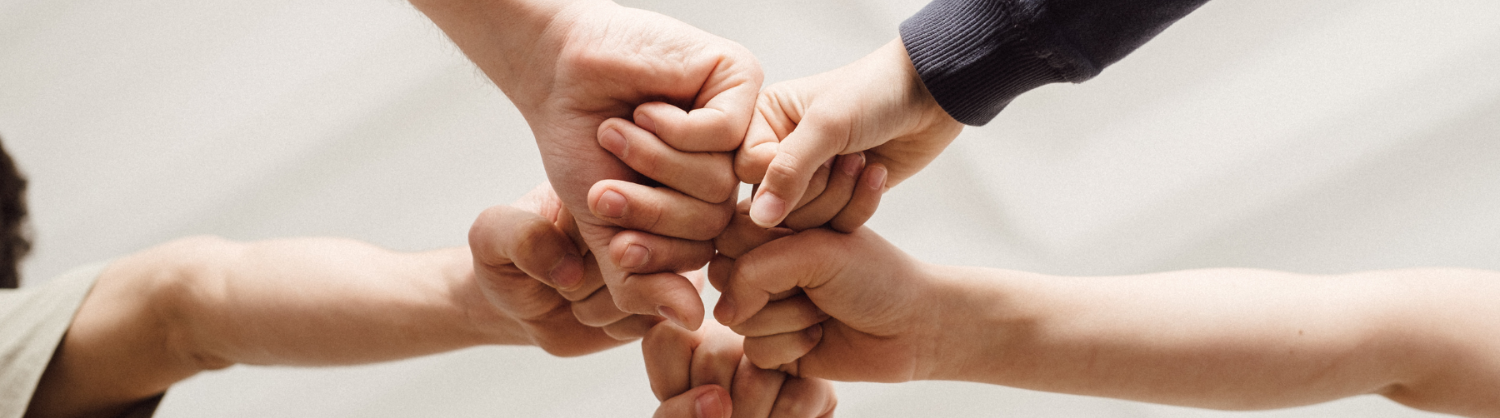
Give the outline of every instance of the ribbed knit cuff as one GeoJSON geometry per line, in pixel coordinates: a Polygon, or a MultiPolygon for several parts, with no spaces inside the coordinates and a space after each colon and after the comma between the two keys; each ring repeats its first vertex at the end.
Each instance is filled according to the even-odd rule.
{"type": "Polygon", "coordinates": [[[1056,38],[1048,31],[1035,35],[1036,12],[1012,0],[935,0],[900,25],[903,42],[921,79],[940,105],[948,114],[964,124],[979,126],[989,122],[1018,95],[1042,85],[1078,78],[1069,70],[1058,68],[1055,55],[1046,44],[1056,38]]]}

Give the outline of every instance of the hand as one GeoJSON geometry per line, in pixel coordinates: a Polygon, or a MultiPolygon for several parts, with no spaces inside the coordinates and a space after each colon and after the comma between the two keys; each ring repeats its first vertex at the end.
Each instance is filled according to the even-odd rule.
{"type": "Polygon", "coordinates": [[[741,348],[742,338],[719,325],[710,323],[696,332],[665,323],[654,327],[643,342],[642,347],[653,391],[663,403],[656,412],[656,418],[725,418],[732,417],[749,418],[770,417],[785,418],[831,417],[837,401],[831,384],[827,381],[789,376],[781,372],[756,368],[744,356],[741,348]]]}
{"type": "Polygon", "coordinates": [[[913,259],[866,228],[847,234],[817,228],[773,240],[736,259],[718,257],[709,267],[709,281],[724,292],[715,309],[715,318],[746,338],[744,345],[746,357],[759,367],[780,369],[796,376],[828,378],[833,380],[895,382],[924,379],[933,376],[941,354],[963,338],[942,333],[950,328],[944,315],[947,293],[927,271],[930,267],[913,259]]]}
{"type": "MultiPolygon", "coordinates": [[[[608,1],[480,0],[418,0],[414,2],[515,102],[534,132],[547,172],[562,201],[576,216],[583,239],[594,252],[618,306],[627,312],[645,314],[665,313],[692,329],[702,323],[703,307],[690,282],[672,272],[630,277],[602,253],[621,230],[589,210],[588,202],[607,199],[606,207],[629,211],[635,205],[626,194],[591,189],[598,181],[609,179],[636,182],[644,180],[594,142],[611,132],[605,122],[611,118],[632,117],[635,124],[655,133],[674,148],[689,152],[734,150],[742,141],[762,79],[758,63],[743,47],[670,18],[650,12],[622,7],[608,1]]],[[[727,222],[733,205],[710,206],[730,200],[737,181],[718,183],[704,193],[675,196],[700,200],[718,212],[675,232],[674,238],[705,240],[718,234],[727,222]]]]}
{"type": "Polygon", "coordinates": [[[515,320],[532,343],[555,355],[572,356],[596,352],[638,338],[659,321],[656,317],[623,313],[617,310],[602,282],[597,263],[580,256],[578,247],[565,231],[576,225],[549,186],[543,184],[511,206],[498,206],[487,209],[476,220],[469,233],[470,250],[473,256],[474,278],[486,301],[502,318],[515,320]],[[543,283],[540,278],[555,282],[578,282],[573,291],[559,291],[543,283]]]}
{"type": "Polygon", "coordinates": [[[891,171],[884,187],[892,187],[914,174],[934,159],[960,132],[963,125],[948,115],[931,96],[913,67],[901,41],[897,39],[858,61],[826,73],[776,84],[761,92],[747,136],[736,158],[736,173],[742,181],[759,185],[750,214],[756,225],[770,227],[780,224],[797,202],[804,201],[811,180],[822,164],[837,155],[864,151],[870,163],[881,163],[891,171]]]}

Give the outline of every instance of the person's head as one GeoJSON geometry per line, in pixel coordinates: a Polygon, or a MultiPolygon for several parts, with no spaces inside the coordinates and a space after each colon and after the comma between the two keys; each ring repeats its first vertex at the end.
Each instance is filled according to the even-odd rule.
{"type": "Polygon", "coordinates": [[[29,231],[26,226],[27,210],[24,195],[27,183],[8,153],[3,146],[3,139],[0,139],[0,288],[16,288],[19,284],[19,262],[29,253],[31,246],[29,231]]]}

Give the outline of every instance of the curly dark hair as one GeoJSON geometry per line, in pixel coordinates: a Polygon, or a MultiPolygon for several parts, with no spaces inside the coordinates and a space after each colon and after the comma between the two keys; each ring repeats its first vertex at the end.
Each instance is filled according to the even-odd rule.
{"type": "Polygon", "coordinates": [[[25,196],[27,181],[22,175],[0,140],[0,288],[17,288],[19,284],[19,263],[28,254],[32,247],[29,230],[26,225],[27,211],[25,196]]]}

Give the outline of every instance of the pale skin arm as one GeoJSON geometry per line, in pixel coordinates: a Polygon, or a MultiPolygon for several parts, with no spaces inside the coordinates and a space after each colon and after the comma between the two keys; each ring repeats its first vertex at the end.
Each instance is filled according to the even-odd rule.
{"type": "Polygon", "coordinates": [[[500,316],[487,306],[474,283],[470,253],[465,247],[403,255],[351,240],[314,238],[242,243],[207,237],[181,239],[120,259],[105,269],[78,312],[33,399],[28,417],[107,416],[134,402],[163,392],[169,385],[200,372],[236,364],[340,365],[399,359],[482,344],[530,344],[530,340],[515,321],[500,316]]]}
{"type": "Polygon", "coordinates": [[[1411,269],[1322,276],[1239,269],[1198,270],[1113,277],[1060,277],[992,269],[935,266],[916,261],[864,228],[849,235],[815,229],[768,243],[740,258],[710,281],[728,285],[717,316],[746,338],[745,352],[757,365],[793,371],[802,376],[865,381],[963,380],[1050,391],[1220,409],[1270,409],[1311,404],[1364,394],[1379,394],[1417,409],[1478,417],[1500,417],[1500,403],[1491,390],[1500,386],[1500,303],[1500,272],[1453,269],[1411,269]],[[818,311],[772,309],[771,296],[792,288],[801,288],[818,311]]]}
{"type": "Polygon", "coordinates": [[[595,314],[615,311],[607,292],[571,294],[553,289],[539,279],[572,276],[574,281],[599,282],[598,265],[582,258],[567,230],[574,222],[545,184],[511,206],[495,206],[481,213],[469,232],[469,247],[401,254],[347,239],[309,238],[243,243],[208,237],[183,239],[121,258],[104,270],[81,306],[29,405],[28,417],[114,416],[131,404],[160,393],[170,385],[199,372],[241,363],[311,366],[355,364],[401,359],[484,344],[531,344],[558,356],[582,355],[614,347],[644,334],[660,320],[650,316],[595,314]]]}
{"type": "Polygon", "coordinates": [[[1331,276],[1313,276],[1261,270],[1229,269],[1199,270],[1116,277],[1053,277],[989,269],[933,268],[934,274],[947,277],[956,308],[950,311],[956,324],[969,323],[981,342],[955,358],[970,359],[935,368],[933,378],[978,381],[1033,389],[1221,409],[1269,409],[1311,404],[1362,394],[1378,394],[1415,408],[1471,416],[1500,417],[1500,400],[1492,391],[1500,385],[1500,304],[1500,273],[1457,269],[1419,269],[1369,272],[1331,276]]]}

